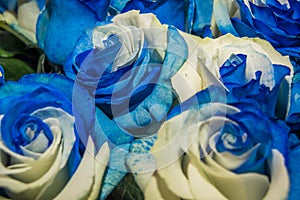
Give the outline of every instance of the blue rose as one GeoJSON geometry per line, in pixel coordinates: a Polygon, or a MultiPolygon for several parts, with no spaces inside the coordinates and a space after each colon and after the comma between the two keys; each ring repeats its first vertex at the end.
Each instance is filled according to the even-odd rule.
{"type": "Polygon", "coordinates": [[[283,121],[273,119],[264,114],[256,105],[249,102],[231,102],[229,93],[218,87],[213,86],[200,92],[181,104],[172,111],[167,120],[162,126],[158,133],[157,139],[152,147],[151,152],[154,157],[156,165],[156,170],[149,179],[145,180],[143,191],[146,198],[163,199],[173,199],[177,198],[186,199],[270,199],[276,198],[281,199],[287,198],[289,189],[289,178],[286,165],[287,151],[287,144],[289,128],[283,121]]]}
{"type": "Polygon", "coordinates": [[[80,142],[74,125],[75,120],[72,114],[72,92],[73,82],[60,75],[27,75],[17,82],[6,82],[0,89],[0,118],[1,128],[0,133],[1,171],[0,196],[15,199],[48,199],[59,198],[84,199],[89,197],[94,198],[98,196],[100,189],[102,176],[105,170],[108,161],[109,151],[107,144],[102,147],[97,155],[94,155],[95,144],[89,139],[86,145],[86,150],[83,157],[80,150],[80,142]],[[69,192],[74,189],[76,192],[69,192]],[[99,164],[99,160],[104,161],[99,164]]]}
{"type": "Polygon", "coordinates": [[[38,44],[45,52],[48,58],[53,62],[57,64],[63,65],[68,55],[74,47],[77,40],[82,33],[85,29],[93,26],[98,21],[102,21],[106,19],[108,7],[109,7],[109,1],[75,0],[68,1],[50,0],[40,14],[37,23],[37,31],[36,35],[38,44]]]}
{"type": "Polygon", "coordinates": [[[237,36],[259,37],[269,41],[278,51],[285,55],[289,55],[294,57],[299,58],[300,52],[300,25],[299,27],[300,19],[299,11],[300,7],[300,2],[295,0],[277,1],[278,0],[262,1],[236,0],[238,7],[240,11],[240,18],[232,18],[231,21],[227,21],[227,23],[221,23],[221,20],[217,22],[218,26],[223,27],[231,27],[234,29],[225,29],[228,31],[237,36]]]}

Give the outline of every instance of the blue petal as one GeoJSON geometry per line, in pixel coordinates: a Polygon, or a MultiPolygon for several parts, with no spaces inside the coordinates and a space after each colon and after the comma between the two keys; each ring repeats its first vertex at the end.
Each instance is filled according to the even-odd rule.
{"type": "Polygon", "coordinates": [[[185,30],[185,1],[179,0],[160,0],[152,1],[154,0],[149,1],[141,0],[132,0],[127,3],[125,7],[122,11],[122,13],[132,10],[140,10],[140,13],[154,13],[160,21],[163,24],[167,24],[172,25],[183,31],[185,30]]]}
{"type": "Polygon", "coordinates": [[[46,4],[46,0],[36,0],[38,5],[39,9],[42,10],[46,4]]]}
{"type": "Polygon", "coordinates": [[[41,13],[38,18],[36,35],[38,44],[45,52],[49,60],[57,64],[63,65],[67,57],[71,52],[74,47],[77,40],[86,28],[92,27],[96,23],[98,19],[95,13],[86,6],[77,1],[65,1],[51,0],[46,6],[41,13]],[[70,17],[70,13],[72,13],[72,17],[70,17]]]}
{"type": "Polygon", "coordinates": [[[291,127],[293,131],[300,130],[300,73],[298,73],[294,75],[292,84],[291,88],[291,92],[290,109],[287,117],[287,121],[291,127]]]}
{"type": "Polygon", "coordinates": [[[231,55],[229,59],[226,60],[226,61],[220,69],[219,72],[220,70],[221,79],[224,84],[227,88],[231,90],[233,88],[231,87],[242,86],[246,84],[246,60],[247,56],[242,54],[234,55],[235,54],[231,55]]]}
{"type": "Polygon", "coordinates": [[[1,1],[0,2],[0,11],[1,13],[6,10],[15,11],[16,11],[18,2],[17,0],[3,0],[1,1]]]}
{"type": "Polygon", "coordinates": [[[111,0],[111,2],[110,6],[116,10],[116,11],[120,13],[124,8],[126,6],[127,2],[131,1],[129,0],[111,0]]]}
{"type": "Polygon", "coordinates": [[[250,2],[249,2],[252,13],[253,14],[255,19],[259,20],[269,26],[273,27],[277,27],[277,21],[275,16],[271,9],[267,7],[264,7],[258,6],[250,2]]]}
{"type": "Polygon", "coordinates": [[[90,9],[94,12],[95,12],[97,16],[99,21],[104,21],[106,19],[108,10],[110,4],[110,0],[100,0],[102,1],[96,0],[78,0],[81,2],[86,5],[90,9]]]}
{"type": "Polygon", "coordinates": [[[214,1],[213,12],[215,13],[215,17],[216,23],[219,29],[222,34],[230,33],[235,36],[238,36],[238,34],[234,28],[231,22],[227,5],[221,0],[216,0],[214,1]]]}
{"type": "MultiPolygon", "coordinates": [[[[231,21],[235,29],[238,33],[240,37],[246,37],[244,36],[252,37],[256,37],[260,36],[259,33],[256,32],[253,28],[249,26],[239,19],[237,18],[232,18],[231,21]]],[[[262,35],[261,37],[263,37],[262,35]]]]}
{"type": "Polygon", "coordinates": [[[218,102],[225,103],[226,101],[226,93],[223,87],[222,89],[221,87],[212,85],[213,86],[211,86],[204,90],[200,91],[191,97],[187,100],[180,104],[174,107],[170,112],[167,117],[167,121],[168,120],[191,108],[200,106],[203,104],[213,102],[218,102]]]}
{"type": "Polygon", "coordinates": [[[30,74],[22,77],[19,81],[20,82],[26,82],[28,83],[33,82],[45,84],[50,86],[56,89],[64,94],[70,101],[72,98],[72,90],[74,82],[71,80],[62,75],[58,74],[30,74]]]}
{"type": "Polygon", "coordinates": [[[213,9],[213,0],[208,0],[204,1],[194,1],[195,7],[195,12],[194,16],[193,21],[192,33],[198,35],[202,37],[209,36],[211,36],[211,32],[210,28],[212,15],[213,9]]]}
{"type": "Polygon", "coordinates": [[[125,162],[125,157],[129,151],[129,144],[125,144],[127,145],[121,145],[113,149],[112,150],[110,155],[109,166],[105,172],[100,193],[100,199],[102,200],[106,199],[106,198],[118,184],[127,173],[127,170],[125,162]]]}

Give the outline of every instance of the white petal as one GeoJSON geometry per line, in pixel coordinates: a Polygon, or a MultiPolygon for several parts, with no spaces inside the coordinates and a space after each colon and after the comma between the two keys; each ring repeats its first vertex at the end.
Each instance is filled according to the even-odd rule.
{"type": "Polygon", "coordinates": [[[286,199],[288,195],[290,182],[289,184],[289,178],[283,155],[277,150],[273,148],[272,152],[272,156],[268,159],[268,164],[270,168],[271,178],[271,183],[268,192],[264,198],[264,200],[282,199],[286,199]]]}
{"type": "Polygon", "coordinates": [[[168,188],[162,179],[157,175],[154,175],[150,180],[144,192],[144,196],[145,200],[172,200],[179,200],[180,198],[174,195],[168,188]]]}
{"type": "Polygon", "coordinates": [[[31,0],[31,1],[21,4],[21,5],[18,9],[18,21],[20,26],[34,33],[36,32],[36,26],[37,18],[40,12],[36,1],[35,0],[31,0]]]}
{"type": "Polygon", "coordinates": [[[188,173],[189,184],[193,194],[196,199],[219,199],[217,200],[228,199],[222,195],[217,189],[217,188],[208,181],[207,180],[205,173],[202,169],[195,166],[194,163],[193,159],[198,159],[198,157],[191,156],[190,158],[191,160],[188,164],[188,165],[187,169],[188,173]]]}
{"type": "Polygon", "coordinates": [[[205,157],[206,164],[199,161],[198,166],[202,168],[207,175],[212,184],[229,199],[247,199],[251,200],[254,199],[262,199],[268,190],[269,184],[268,177],[264,175],[255,173],[236,174],[231,172],[217,164],[214,160],[213,161],[209,156],[205,157]]]}
{"type": "Polygon", "coordinates": [[[66,164],[75,140],[74,127],[74,118],[63,110],[51,107],[47,107],[36,111],[32,115],[38,117],[48,124],[52,133],[54,138],[52,143],[48,149],[42,154],[38,160],[19,155],[11,151],[4,145],[0,142],[0,149],[11,157],[12,163],[6,171],[8,175],[4,177],[6,181],[0,182],[0,187],[6,188],[6,190],[12,198],[32,199],[33,198],[39,199],[48,198],[46,199],[52,198],[62,189],[68,180],[68,170],[66,164]],[[17,174],[15,169],[21,167],[22,169],[17,174]]]}
{"type": "Polygon", "coordinates": [[[39,158],[44,151],[48,148],[48,144],[49,140],[47,138],[44,133],[39,133],[36,139],[27,145],[23,147],[24,146],[20,146],[20,147],[23,152],[24,156],[33,157],[35,160],[39,158]]]}
{"type": "Polygon", "coordinates": [[[100,190],[102,179],[107,164],[109,159],[109,148],[107,143],[104,144],[99,151],[95,158],[94,153],[95,148],[92,140],[89,138],[85,153],[77,170],[68,183],[60,193],[60,194],[54,198],[58,200],[61,199],[89,199],[89,198],[93,199],[97,198],[100,190]]]}

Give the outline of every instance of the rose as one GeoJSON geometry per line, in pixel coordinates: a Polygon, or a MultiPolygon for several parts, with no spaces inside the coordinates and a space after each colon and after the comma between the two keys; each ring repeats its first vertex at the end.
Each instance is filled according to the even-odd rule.
{"type": "Polygon", "coordinates": [[[179,106],[175,111],[176,117],[172,114],[158,132],[158,137],[151,151],[155,159],[157,170],[152,176],[144,189],[145,198],[150,199],[230,199],[286,199],[289,188],[289,179],[285,163],[285,158],[287,151],[287,140],[289,129],[284,122],[272,119],[259,110],[256,106],[248,103],[240,102],[224,104],[221,96],[223,89],[213,87],[199,93],[179,106]],[[212,100],[207,103],[208,97],[212,100]]]}
{"type": "Polygon", "coordinates": [[[220,24],[216,23],[222,27],[232,27],[232,29],[227,29],[227,32],[235,34],[238,36],[259,37],[267,40],[280,52],[285,55],[289,55],[294,57],[299,58],[300,46],[299,33],[300,29],[299,25],[300,21],[299,13],[298,13],[300,5],[299,1],[291,0],[278,1],[274,0],[270,1],[258,1],[240,0],[236,0],[236,2],[240,11],[240,18],[234,18],[226,23],[220,24]]]}
{"type": "Polygon", "coordinates": [[[59,75],[27,75],[17,82],[6,82],[0,89],[0,110],[1,134],[0,141],[1,161],[0,165],[1,179],[0,185],[1,191],[1,196],[16,199],[51,199],[55,197],[60,198],[80,198],[84,199],[97,197],[101,184],[101,180],[108,161],[109,151],[107,144],[104,145],[97,154],[95,159],[94,154],[95,147],[91,139],[88,140],[86,149],[82,159],[79,150],[79,139],[75,131],[71,102],[73,82],[59,75]]]}
{"type": "MultiPolygon", "coordinates": [[[[275,112],[280,117],[284,119],[288,110],[289,98],[291,91],[291,74],[293,74],[293,67],[288,57],[280,55],[268,42],[257,38],[238,38],[231,35],[227,35],[214,39],[206,38],[200,41],[199,42],[199,46],[205,50],[205,56],[198,56],[198,59],[193,61],[198,68],[203,71],[203,69],[209,69],[215,77],[221,80],[224,87],[228,90],[233,91],[238,98],[251,98],[261,105],[261,109],[271,116],[274,116],[275,112]]],[[[191,77],[193,77],[195,73],[189,71],[192,66],[187,66],[177,74],[184,77],[183,71],[191,77]]],[[[189,84],[191,85],[197,84],[193,82],[189,84]]],[[[181,96],[180,90],[177,95],[181,96]]],[[[208,83],[211,81],[205,81],[208,83]]],[[[214,81],[212,84],[216,84],[214,81]]]]}
{"type": "MultiPolygon", "coordinates": [[[[175,103],[176,96],[173,91],[173,83],[172,79],[180,68],[184,66],[190,50],[196,49],[197,44],[192,44],[191,39],[187,38],[185,34],[172,27],[162,26],[153,14],[139,14],[136,10],[119,15],[112,19],[112,24],[97,26],[89,30],[80,37],[74,50],[70,55],[64,67],[67,76],[75,80],[75,88],[84,88],[86,93],[77,95],[75,106],[82,109],[78,114],[79,124],[85,123],[85,130],[90,130],[94,126],[98,129],[94,131],[96,137],[102,134],[106,136],[109,143],[113,146],[109,169],[104,179],[101,195],[101,199],[105,198],[125,175],[128,171],[125,165],[125,157],[130,150],[135,136],[140,137],[155,134],[160,125],[164,120],[173,103],[175,103]],[[96,109],[96,124],[86,125],[86,120],[95,115],[96,109]]],[[[190,89],[194,92],[193,86],[185,85],[185,92],[187,96],[191,96],[190,89]]]]}
{"type": "MultiPolygon", "coordinates": [[[[276,51],[268,42],[255,38],[238,38],[230,35],[226,35],[215,39],[206,38],[200,42],[200,46],[207,50],[206,54],[213,62],[205,65],[225,84],[226,88],[232,91],[237,96],[234,98],[252,98],[258,103],[263,111],[272,117],[278,117],[286,120],[293,131],[299,130],[299,74],[300,73],[294,72],[293,67],[287,56],[283,56],[276,51]],[[237,56],[239,54],[243,54],[247,57],[241,55],[237,56]]],[[[190,68],[185,68],[186,74],[190,68]]]]}
{"type": "Polygon", "coordinates": [[[92,1],[88,0],[82,1],[77,0],[65,1],[55,0],[51,0],[46,4],[46,8],[42,10],[38,18],[37,25],[37,32],[36,36],[37,38],[38,44],[45,52],[49,60],[57,64],[63,65],[68,55],[72,50],[78,38],[86,28],[92,27],[98,21],[102,21],[106,19],[108,6],[109,6],[109,1],[92,1]]]}
{"type": "MultiPolygon", "coordinates": [[[[115,17],[112,24],[95,27],[93,33],[93,44],[94,48],[78,54],[73,60],[74,66],[65,66],[65,70],[67,75],[72,78],[79,72],[76,79],[93,94],[94,92],[96,105],[100,108],[122,128],[134,135],[148,135],[156,132],[160,124],[166,116],[175,98],[172,89],[171,78],[182,66],[185,62],[188,56],[188,48],[184,39],[175,28],[161,25],[157,19],[152,15],[140,15],[134,11],[115,17]]],[[[82,46],[82,44],[77,44],[77,46],[82,46]]]]}

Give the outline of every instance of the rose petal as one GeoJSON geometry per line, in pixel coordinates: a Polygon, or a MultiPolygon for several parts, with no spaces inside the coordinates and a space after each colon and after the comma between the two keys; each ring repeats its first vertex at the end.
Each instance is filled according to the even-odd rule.
{"type": "Polygon", "coordinates": [[[91,138],[89,138],[85,153],[77,170],[68,183],[60,193],[54,199],[96,199],[100,191],[101,184],[103,175],[107,165],[109,158],[109,148],[107,142],[103,145],[95,157],[94,156],[95,147],[91,138]]]}

